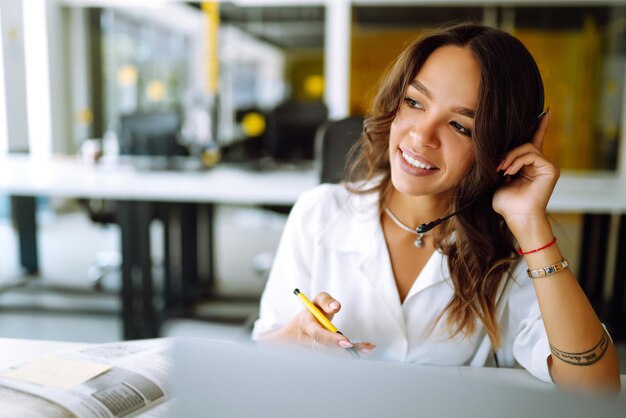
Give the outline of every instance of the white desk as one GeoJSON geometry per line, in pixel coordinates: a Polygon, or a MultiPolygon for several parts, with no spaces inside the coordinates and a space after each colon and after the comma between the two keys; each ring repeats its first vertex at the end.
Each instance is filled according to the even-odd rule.
{"type": "Polygon", "coordinates": [[[234,165],[221,164],[209,170],[196,172],[152,171],[138,171],[129,164],[115,165],[92,165],[83,163],[80,159],[72,157],[57,157],[50,159],[37,159],[22,155],[0,156],[0,191],[19,196],[33,196],[38,195],[81,198],[100,198],[118,200],[176,202],[231,204],[257,204],[286,205],[293,204],[300,194],[318,184],[318,174],[312,167],[306,170],[296,169],[282,169],[274,171],[258,171],[246,170],[234,165]]]}
{"type": "MultiPolygon", "coordinates": [[[[154,310],[151,303],[145,302],[152,293],[149,254],[148,224],[154,213],[173,210],[166,203],[174,204],[178,218],[195,219],[198,204],[206,204],[210,210],[212,204],[249,204],[291,205],[303,191],[318,185],[318,176],[315,169],[290,169],[267,172],[249,171],[236,166],[220,165],[205,172],[156,172],[138,171],[130,166],[89,165],[74,157],[60,157],[48,159],[36,159],[21,155],[0,156],[0,191],[15,196],[53,196],[87,198],[103,198],[119,201],[119,223],[122,230],[123,274],[124,278],[123,303],[126,335],[130,339],[156,336],[154,310]],[[132,279],[132,270],[142,272],[142,277],[132,279]],[[137,286],[141,281],[147,286],[137,286]]],[[[626,184],[614,175],[608,174],[579,175],[564,173],[558,183],[548,207],[551,212],[586,213],[579,279],[594,304],[601,303],[610,214],[621,214],[613,297],[609,310],[610,321],[613,325],[626,324],[624,273],[626,265],[626,184]]],[[[196,224],[185,224],[187,240],[180,243],[184,255],[192,258],[181,264],[182,271],[177,274],[183,280],[197,276],[196,261],[190,254],[196,249],[193,234],[196,224]]],[[[36,248],[35,232],[32,227],[28,233],[21,233],[22,264],[29,270],[37,271],[36,253],[28,248],[36,248]]],[[[32,224],[34,217],[34,203],[22,213],[18,213],[18,224],[32,224]]],[[[187,304],[184,288],[176,301],[171,301],[172,306],[187,304]]],[[[626,339],[626,330],[622,331],[618,338],[626,339]]]]}
{"type": "Polygon", "coordinates": [[[626,179],[621,179],[614,174],[608,173],[596,173],[592,174],[572,173],[564,172],[561,176],[557,184],[548,206],[549,212],[572,213],[609,213],[622,214],[626,213],[626,179]]]}

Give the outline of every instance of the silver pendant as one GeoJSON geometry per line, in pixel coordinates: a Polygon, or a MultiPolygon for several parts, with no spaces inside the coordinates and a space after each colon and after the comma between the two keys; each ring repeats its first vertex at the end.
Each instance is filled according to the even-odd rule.
{"type": "Polygon", "coordinates": [[[423,248],[425,244],[423,239],[423,235],[425,234],[419,234],[419,232],[414,242],[415,247],[419,249],[423,248]]]}

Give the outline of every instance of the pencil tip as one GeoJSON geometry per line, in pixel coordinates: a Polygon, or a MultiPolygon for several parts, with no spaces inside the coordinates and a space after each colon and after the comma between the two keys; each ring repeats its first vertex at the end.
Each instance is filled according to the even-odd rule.
{"type": "Polygon", "coordinates": [[[298,288],[295,288],[293,293],[296,295],[298,295],[300,292],[298,288]]]}

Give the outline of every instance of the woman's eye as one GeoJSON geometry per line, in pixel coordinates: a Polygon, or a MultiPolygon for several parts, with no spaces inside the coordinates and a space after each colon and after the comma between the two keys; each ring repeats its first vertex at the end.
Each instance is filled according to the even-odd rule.
{"type": "Polygon", "coordinates": [[[460,133],[468,137],[471,137],[472,133],[471,130],[470,130],[466,128],[462,125],[457,122],[453,122],[455,121],[451,122],[450,121],[450,125],[460,133]]]}
{"type": "Polygon", "coordinates": [[[413,108],[422,110],[424,109],[421,103],[420,103],[415,100],[408,97],[407,96],[404,100],[407,104],[408,106],[413,108]]]}

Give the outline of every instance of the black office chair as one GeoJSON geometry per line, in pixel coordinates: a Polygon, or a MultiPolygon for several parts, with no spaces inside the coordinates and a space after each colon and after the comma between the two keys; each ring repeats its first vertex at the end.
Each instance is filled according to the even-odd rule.
{"type": "Polygon", "coordinates": [[[347,170],[352,161],[348,161],[350,150],[362,134],[364,118],[361,116],[352,116],[347,118],[335,121],[330,121],[324,124],[318,131],[316,137],[316,160],[319,165],[321,183],[338,183],[346,178],[347,170]]]}
{"type": "Polygon", "coordinates": [[[271,156],[276,160],[281,161],[310,160],[314,158],[314,142],[318,128],[327,121],[328,111],[324,103],[320,101],[301,101],[287,100],[268,113],[267,126],[266,145],[271,156]]]}

